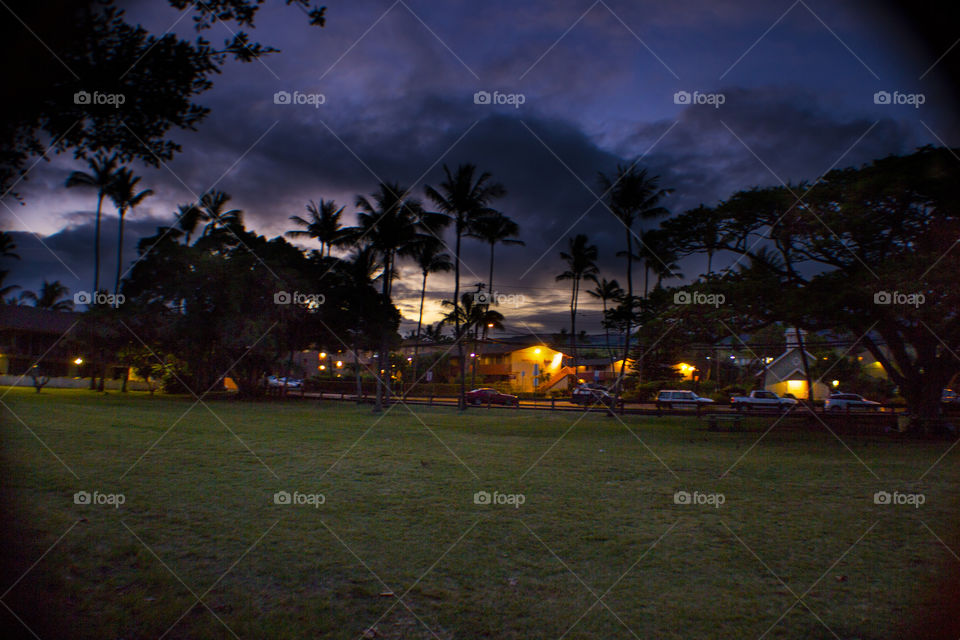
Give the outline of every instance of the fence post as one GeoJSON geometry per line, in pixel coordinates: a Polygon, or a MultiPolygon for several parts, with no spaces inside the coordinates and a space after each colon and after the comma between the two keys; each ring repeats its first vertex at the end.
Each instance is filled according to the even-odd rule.
{"type": "Polygon", "coordinates": [[[551,411],[554,411],[555,409],[555,401],[556,401],[555,397],[551,397],[551,411]]]}
{"type": "Polygon", "coordinates": [[[434,397],[432,392],[429,397],[429,405],[431,406],[433,405],[433,401],[434,397]]]}

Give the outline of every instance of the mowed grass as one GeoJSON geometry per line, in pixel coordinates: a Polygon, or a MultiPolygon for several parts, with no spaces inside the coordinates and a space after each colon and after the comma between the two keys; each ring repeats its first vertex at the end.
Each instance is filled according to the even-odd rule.
{"type": "Polygon", "coordinates": [[[394,407],[383,416],[349,403],[217,401],[195,406],[192,398],[2,389],[3,487],[8,516],[0,616],[5,627],[23,636],[97,638],[739,638],[904,638],[910,621],[936,614],[940,582],[960,565],[947,547],[960,550],[956,525],[957,451],[944,441],[903,441],[773,429],[757,442],[771,419],[754,419],[747,433],[710,433],[692,418],[648,418],[517,411],[394,407]],[[873,504],[876,490],[924,493],[921,507],[873,504]],[[275,491],[324,494],[322,506],[274,504],[275,491]],[[724,495],[722,506],[674,504],[676,490],[724,495]],[[74,504],[76,491],[124,494],[122,506],[74,504]],[[475,505],[476,491],[523,494],[523,505],[475,505]]]}

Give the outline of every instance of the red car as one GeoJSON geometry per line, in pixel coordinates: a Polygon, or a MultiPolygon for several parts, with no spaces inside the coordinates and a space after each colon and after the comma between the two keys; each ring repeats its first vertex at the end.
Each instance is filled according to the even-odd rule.
{"type": "Polygon", "coordinates": [[[466,403],[476,405],[493,404],[519,406],[519,398],[514,395],[501,393],[494,389],[490,388],[478,388],[465,393],[466,403]]]}

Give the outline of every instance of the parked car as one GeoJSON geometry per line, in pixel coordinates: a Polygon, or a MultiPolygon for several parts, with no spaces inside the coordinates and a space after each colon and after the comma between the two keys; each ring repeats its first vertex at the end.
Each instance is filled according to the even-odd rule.
{"type": "Polygon", "coordinates": [[[684,390],[661,390],[657,396],[656,403],[658,408],[696,407],[714,403],[712,399],[700,397],[692,391],[684,390]]]}
{"type": "Polygon", "coordinates": [[[600,404],[608,406],[612,405],[615,399],[603,386],[596,384],[582,384],[573,389],[570,401],[574,404],[587,406],[589,405],[600,404]]]}
{"type": "Polygon", "coordinates": [[[857,409],[870,410],[878,410],[882,407],[880,403],[868,400],[857,394],[847,393],[834,393],[827,398],[824,405],[824,409],[830,411],[853,410],[857,409]]]}
{"type": "Polygon", "coordinates": [[[941,402],[947,404],[955,404],[960,403],[960,396],[954,391],[950,389],[942,389],[941,402]]]}
{"type": "Polygon", "coordinates": [[[267,387],[285,387],[288,389],[299,389],[303,383],[301,379],[290,378],[286,377],[279,377],[271,375],[266,378],[267,387]]]}
{"type": "Polygon", "coordinates": [[[480,388],[469,391],[465,394],[466,402],[475,405],[494,404],[519,406],[519,398],[515,395],[502,393],[492,388],[480,388]]]}
{"type": "Polygon", "coordinates": [[[797,405],[798,401],[792,398],[780,397],[776,394],[772,392],[764,390],[753,390],[746,396],[733,396],[730,400],[731,407],[739,411],[745,409],[768,409],[787,410],[797,405]]]}

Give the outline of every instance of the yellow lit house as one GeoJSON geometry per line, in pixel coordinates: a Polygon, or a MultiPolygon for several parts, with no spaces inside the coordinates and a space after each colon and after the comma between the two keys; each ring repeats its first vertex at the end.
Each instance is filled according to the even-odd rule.
{"type": "Polygon", "coordinates": [[[509,382],[511,389],[519,392],[545,391],[556,389],[568,389],[572,383],[574,370],[569,366],[565,366],[565,354],[544,344],[533,344],[488,343],[478,346],[478,354],[466,354],[469,373],[473,358],[478,359],[478,380],[482,379],[484,383],[501,382],[509,382]]]}
{"type": "MultiPolygon", "coordinates": [[[[799,346],[801,338],[805,337],[806,332],[801,330],[798,338],[797,330],[792,328],[785,331],[786,343],[786,348],[785,352],[768,364],[763,371],[763,388],[782,396],[788,393],[799,399],[809,399],[808,387],[803,364],[803,355],[807,358],[808,367],[813,365],[816,356],[805,350],[802,354],[799,346]]],[[[823,400],[829,396],[830,392],[829,387],[821,382],[814,381],[813,400],[823,400]]]]}

